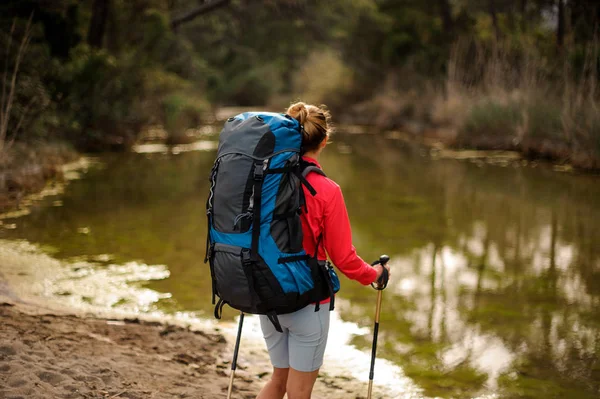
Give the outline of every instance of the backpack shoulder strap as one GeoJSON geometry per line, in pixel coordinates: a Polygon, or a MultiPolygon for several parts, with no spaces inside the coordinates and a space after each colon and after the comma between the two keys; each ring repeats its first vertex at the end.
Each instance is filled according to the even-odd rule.
{"type": "Polygon", "coordinates": [[[300,162],[300,168],[302,172],[302,176],[305,178],[309,173],[314,172],[326,177],[326,175],[323,171],[323,170],[313,163],[311,162],[306,161],[302,159],[300,162]]]}
{"type": "Polygon", "coordinates": [[[313,197],[317,194],[316,190],[310,184],[305,177],[311,172],[315,172],[320,174],[326,176],[324,172],[318,167],[314,164],[301,159],[299,163],[299,167],[296,171],[296,173],[301,182],[308,190],[313,197]]]}
{"type": "Polygon", "coordinates": [[[316,166],[311,164],[311,165],[306,167],[302,170],[302,174],[306,179],[306,177],[309,173],[314,172],[321,175],[326,177],[326,175],[323,171],[323,170],[316,166]]]}

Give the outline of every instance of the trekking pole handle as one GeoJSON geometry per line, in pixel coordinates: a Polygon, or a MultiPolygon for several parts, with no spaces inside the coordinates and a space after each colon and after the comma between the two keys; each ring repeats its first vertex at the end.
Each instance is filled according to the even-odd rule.
{"type": "Polygon", "coordinates": [[[381,265],[383,269],[382,274],[377,281],[377,286],[373,283],[370,285],[377,290],[382,290],[386,288],[389,280],[389,273],[385,266],[391,258],[389,256],[384,254],[385,255],[381,255],[379,259],[371,264],[372,266],[381,265]]]}

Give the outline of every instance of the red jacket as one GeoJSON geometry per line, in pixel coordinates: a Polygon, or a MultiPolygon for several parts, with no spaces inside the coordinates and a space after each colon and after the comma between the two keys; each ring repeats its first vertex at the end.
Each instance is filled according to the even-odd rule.
{"type": "MultiPolygon", "coordinates": [[[[317,173],[309,173],[306,178],[312,187],[316,190],[317,194],[314,196],[303,186],[308,211],[301,215],[303,234],[303,248],[311,257],[315,252],[315,248],[318,237],[322,232],[323,236],[319,250],[317,259],[326,260],[328,255],[332,263],[345,275],[349,278],[357,281],[364,285],[368,285],[376,280],[377,271],[358,256],[352,242],[351,228],[343,196],[339,185],[330,179],[317,173]]],[[[316,160],[308,157],[302,157],[307,161],[321,167],[316,160]]]]}

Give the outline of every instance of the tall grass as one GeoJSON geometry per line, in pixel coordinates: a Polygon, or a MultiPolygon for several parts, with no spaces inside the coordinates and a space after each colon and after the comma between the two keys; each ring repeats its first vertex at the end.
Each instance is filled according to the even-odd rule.
{"type": "Polygon", "coordinates": [[[516,149],[532,157],[546,158],[587,169],[600,169],[600,93],[597,80],[599,50],[595,43],[583,48],[567,50],[552,63],[534,48],[524,43],[498,43],[485,46],[472,42],[459,42],[454,47],[448,66],[448,75],[444,93],[439,93],[433,105],[433,122],[438,125],[452,125],[457,131],[455,144],[460,147],[474,147],[486,149],[516,149]],[[583,54],[584,63],[579,68],[573,67],[573,59],[583,54]]]}
{"type": "Polygon", "coordinates": [[[167,144],[184,144],[194,141],[196,138],[188,134],[190,129],[198,127],[200,123],[200,115],[208,109],[208,106],[204,100],[200,98],[196,98],[188,94],[182,93],[174,93],[165,97],[162,102],[163,108],[163,126],[168,134],[167,139],[167,144]]]}

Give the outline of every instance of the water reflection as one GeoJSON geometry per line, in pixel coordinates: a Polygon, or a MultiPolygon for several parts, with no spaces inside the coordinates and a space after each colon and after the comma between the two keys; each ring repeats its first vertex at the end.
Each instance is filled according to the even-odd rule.
{"type": "MultiPolygon", "coordinates": [[[[352,221],[355,245],[366,260],[377,259],[381,253],[391,254],[394,279],[384,296],[378,354],[397,365],[430,397],[463,398],[494,392],[505,398],[597,398],[600,391],[600,177],[559,174],[545,168],[520,167],[520,163],[506,162],[499,166],[478,162],[430,158],[422,148],[369,134],[339,135],[325,152],[322,163],[327,173],[341,185],[352,221]]],[[[173,153],[163,151],[105,156],[102,168],[90,168],[87,178],[71,183],[60,200],[62,206],[54,205],[56,198],[32,209],[28,216],[3,221],[15,229],[0,229],[0,238],[23,238],[53,248],[56,257],[69,259],[110,254],[111,263],[166,265],[170,278],[148,282],[147,287],[172,296],[159,302],[167,311],[197,311],[211,317],[210,278],[203,260],[206,229],[204,208],[208,175],[215,153],[210,151],[173,153]]],[[[339,309],[341,318],[371,331],[375,292],[344,279],[339,309]]],[[[371,335],[358,334],[351,341],[367,354],[371,344],[371,335]]],[[[225,317],[232,319],[236,312],[228,312],[225,317]]]]}
{"type": "MultiPolygon", "coordinates": [[[[469,397],[479,392],[496,391],[504,397],[597,398],[600,392],[599,340],[600,314],[598,306],[600,238],[598,227],[600,220],[600,185],[597,177],[557,175],[548,171],[511,166],[504,168],[453,161],[433,162],[413,149],[392,143],[352,136],[356,162],[340,161],[334,156],[327,158],[341,178],[355,227],[359,226],[360,249],[373,257],[388,245],[394,245],[397,251],[394,264],[394,300],[385,304],[386,356],[402,365],[407,375],[417,381],[429,396],[469,397]],[[398,146],[393,152],[385,147],[398,146]],[[367,173],[379,178],[369,179],[367,173]]],[[[368,342],[357,337],[355,344],[368,348],[368,342]]],[[[352,284],[344,284],[344,290],[353,289],[352,284]]]]}

